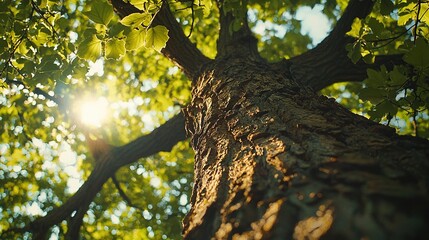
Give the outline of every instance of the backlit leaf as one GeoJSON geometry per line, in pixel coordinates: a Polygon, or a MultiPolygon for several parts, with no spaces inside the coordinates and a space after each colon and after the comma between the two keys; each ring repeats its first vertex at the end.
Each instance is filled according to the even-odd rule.
{"type": "Polygon", "coordinates": [[[106,57],[109,58],[117,59],[121,57],[125,54],[125,40],[113,38],[106,42],[106,57]]]}
{"type": "Polygon", "coordinates": [[[168,29],[164,26],[158,25],[148,30],[145,37],[145,47],[151,47],[155,49],[155,50],[159,52],[165,47],[167,42],[169,38],[168,33],[168,29]]]}
{"type": "Polygon", "coordinates": [[[111,20],[113,16],[113,9],[111,5],[106,2],[102,1],[94,1],[91,5],[91,10],[83,13],[87,16],[87,17],[96,23],[107,25],[111,20]]]}
{"type": "Polygon", "coordinates": [[[148,0],[130,0],[129,2],[134,6],[139,9],[142,10],[144,10],[144,4],[148,2],[148,0]]]}
{"type": "Polygon", "coordinates": [[[143,24],[144,26],[148,26],[150,24],[152,17],[149,13],[133,13],[123,18],[120,22],[124,25],[133,28],[137,27],[143,24]]]}
{"type": "Polygon", "coordinates": [[[96,35],[92,35],[92,37],[85,40],[81,43],[79,44],[78,51],[78,56],[85,59],[89,60],[96,61],[99,56],[100,58],[102,51],[102,41],[97,38],[96,35]]]}
{"type": "Polygon", "coordinates": [[[146,30],[142,29],[141,30],[137,30],[133,29],[134,30],[131,30],[127,37],[126,41],[126,45],[125,45],[128,50],[134,50],[139,48],[143,46],[145,42],[145,40],[146,30]]]}
{"type": "Polygon", "coordinates": [[[402,3],[398,13],[399,18],[398,19],[398,25],[401,26],[408,24],[414,18],[416,14],[413,10],[413,9],[415,5],[414,3],[405,4],[407,3],[402,3]]]}

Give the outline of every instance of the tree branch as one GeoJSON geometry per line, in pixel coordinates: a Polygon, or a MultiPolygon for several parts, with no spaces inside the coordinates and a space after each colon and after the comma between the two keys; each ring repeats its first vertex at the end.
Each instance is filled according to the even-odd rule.
{"type": "Polygon", "coordinates": [[[65,239],[70,240],[79,239],[80,228],[81,228],[83,222],[83,218],[88,210],[91,202],[91,200],[87,200],[78,208],[74,216],[69,219],[68,223],[68,227],[65,239]]]}
{"type": "Polygon", "coordinates": [[[113,182],[119,193],[119,194],[122,198],[128,205],[129,206],[140,210],[142,211],[144,210],[132,202],[133,201],[129,198],[121,187],[119,182],[116,177],[117,176],[112,176],[111,178],[113,182]]]}
{"type": "Polygon", "coordinates": [[[136,161],[141,158],[150,156],[162,151],[170,151],[172,147],[180,141],[186,139],[186,135],[184,127],[184,115],[181,112],[150,133],[135,140],[121,147],[114,147],[107,153],[101,156],[97,162],[90,176],[74,195],[67,200],[64,204],[48,213],[46,216],[37,219],[24,228],[27,230],[33,232],[33,239],[44,239],[49,229],[69,217],[76,210],[76,217],[72,224],[75,230],[77,225],[83,223],[79,219],[86,213],[87,207],[101,189],[103,185],[120,167],[136,161]]]}
{"type": "Polygon", "coordinates": [[[310,61],[313,60],[312,64],[305,67],[302,65],[299,67],[292,68],[292,73],[294,77],[299,76],[307,68],[307,76],[301,78],[297,77],[301,82],[317,91],[318,91],[335,83],[342,82],[361,82],[367,78],[367,69],[373,69],[378,70],[383,64],[389,71],[396,65],[405,63],[402,59],[402,54],[376,56],[374,64],[368,64],[361,60],[359,60],[355,65],[347,56],[345,52],[344,55],[334,54],[337,58],[338,61],[328,58],[323,59],[323,56],[312,55],[308,57],[310,61]],[[313,70],[316,70],[312,75],[310,70],[311,65],[313,70]],[[311,56],[314,59],[310,59],[311,56]]]}
{"type": "Polygon", "coordinates": [[[374,64],[367,64],[361,61],[354,65],[347,55],[347,52],[345,48],[348,43],[352,43],[355,39],[345,35],[351,28],[354,18],[364,18],[370,13],[374,3],[372,0],[351,0],[345,11],[333,30],[321,43],[314,48],[303,54],[281,62],[273,64],[275,68],[289,75],[304,84],[311,87],[315,90],[319,90],[332,84],[337,82],[348,81],[362,81],[367,77],[366,68],[377,68],[384,64],[390,69],[396,64],[402,63],[402,55],[382,56],[377,56],[374,64]]]}
{"type": "Polygon", "coordinates": [[[368,16],[372,9],[375,1],[371,0],[350,0],[350,1],[344,12],[334,28],[328,36],[323,40],[321,44],[324,42],[328,42],[333,47],[335,47],[334,43],[340,43],[348,40],[346,38],[346,33],[351,30],[351,27],[355,18],[363,19],[368,16]]]}
{"type": "Polygon", "coordinates": [[[225,1],[222,0],[217,2],[217,5],[219,9],[219,20],[220,26],[219,37],[217,41],[217,58],[230,55],[237,57],[238,56],[249,57],[254,58],[260,60],[262,59],[258,51],[258,41],[255,36],[254,37],[251,30],[250,30],[247,18],[247,1],[241,1],[242,4],[241,9],[237,9],[225,11],[225,1]],[[237,29],[235,29],[234,25],[241,26],[237,29]]]}
{"type": "MultiPolygon", "coordinates": [[[[221,57],[229,55],[238,56],[250,57],[258,59],[262,59],[259,54],[257,47],[257,39],[253,35],[249,27],[247,17],[247,5],[243,6],[241,5],[242,9],[236,9],[235,8],[236,12],[231,11],[226,12],[224,8],[225,1],[218,1],[219,14],[220,24],[220,28],[219,37],[217,43],[217,57],[221,57]],[[233,31],[233,25],[238,25],[241,24],[238,30],[233,31]]],[[[241,1],[242,4],[247,4],[247,1],[241,1]]]]}
{"type": "MultiPolygon", "coordinates": [[[[203,55],[189,39],[185,35],[180,25],[170,11],[167,1],[163,1],[161,8],[155,17],[152,26],[161,25],[165,26],[169,31],[169,39],[167,42],[166,47],[161,50],[164,55],[173,62],[191,79],[197,77],[200,70],[204,64],[208,63],[210,59],[203,55]]],[[[129,15],[129,14],[141,12],[141,11],[129,3],[121,0],[111,0],[115,12],[122,18],[129,15]]]]}

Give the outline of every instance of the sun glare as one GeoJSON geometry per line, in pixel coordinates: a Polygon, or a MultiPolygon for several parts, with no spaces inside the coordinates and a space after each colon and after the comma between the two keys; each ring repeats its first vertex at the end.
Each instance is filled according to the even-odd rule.
{"type": "Polygon", "coordinates": [[[81,101],[78,105],[78,110],[81,122],[86,125],[96,127],[100,127],[105,120],[106,117],[108,112],[108,104],[109,106],[107,99],[103,97],[101,97],[97,99],[88,99],[81,101]]]}

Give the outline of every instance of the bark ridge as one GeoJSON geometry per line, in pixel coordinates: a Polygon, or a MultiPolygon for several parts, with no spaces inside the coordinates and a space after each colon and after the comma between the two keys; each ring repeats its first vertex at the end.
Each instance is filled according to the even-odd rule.
{"type": "Polygon", "coordinates": [[[194,85],[192,104],[184,111],[187,117],[186,128],[192,139],[192,145],[195,151],[195,184],[191,201],[192,207],[184,223],[184,235],[185,239],[361,239],[423,239],[429,232],[426,226],[429,221],[428,191],[429,147],[428,141],[405,137],[398,137],[393,129],[378,124],[354,114],[340,106],[332,99],[317,95],[310,89],[286,77],[266,63],[248,59],[228,57],[210,65],[194,85]]]}

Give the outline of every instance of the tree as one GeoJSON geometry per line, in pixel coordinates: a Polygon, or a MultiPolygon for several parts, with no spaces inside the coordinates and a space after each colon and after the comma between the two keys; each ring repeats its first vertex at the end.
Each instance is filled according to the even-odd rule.
{"type": "Polygon", "coordinates": [[[44,239],[51,235],[60,235],[68,239],[89,238],[178,238],[179,220],[183,215],[183,238],[188,239],[320,239],[425,239],[429,232],[428,178],[429,168],[428,116],[429,90],[428,3],[420,1],[315,1],[294,2],[272,1],[264,2],[228,0],[212,1],[62,1],[30,1],[4,1],[1,8],[2,36],[0,42],[2,50],[0,66],[3,84],[1,118],[4,123],[1,148],[2,180],[2,238],[25,238],[44,239]],[[321,43],[307,51],[311,39],[300,34],[300,23],[293,17],[300,6],[323,4],[325,13],[334,23],[333,29],[321,43]],[[102,94],[112,102],[111,122],[100,127],[82,125],[72,104],[87,95],[102,94]],[[71,191],[63,152],[73,154],[74,164],[80,164],[85,182],[76,192],[71,191]],[[253,32],[258,16],[267,26],[291,27],[281,39],[278,34],[256,37],[253,32]],[[187,204],[192,173],[187,136],[195,154],[192,196],[187,204]],[[405,122],[399,131],[410,131],[414,136],[398,135],[393,127],[395,122],[405,122]],[[89,67],[104,61],[104,73],[89,73],[89,67]],[[141,117],[152,118],[164,123],[156,128],[141,117]],[[320,93],[338,95],[345,107],[320,93]],[[25,213],[38,208],[43,216],[25,213]],[[350,112],[358,111],[371,119],[350,112]],[[359,82],[336,85],[340,82],[359,82]],[[158,51],[166,58],[159,58],[158,51]],[[172,154],[156,154],[163,151],[172,154]]]}

